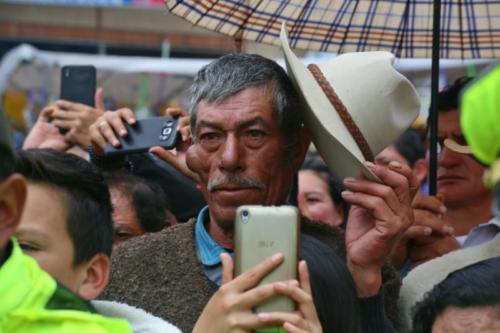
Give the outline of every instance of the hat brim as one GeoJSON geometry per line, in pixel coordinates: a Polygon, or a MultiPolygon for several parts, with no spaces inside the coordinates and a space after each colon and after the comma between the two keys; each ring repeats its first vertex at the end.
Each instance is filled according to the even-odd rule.
{"type": "Polygon", "coordinates": [[[360,171],[370,180],[375,182],[382,183],[380,179],[370,170],[364,164],[365,160],[356,143],[345,126],[332,105],[310,72],[292,51],[289,45],[285,24],[283,24],[281,30],[280,36],[288,74],[295,85],[307,109],[305,111],[305,121],[307,126],[310,130],[313,138],[313,142],[331,171],[340,179],[348,177],[356,177],[360,171]],[[321,119],[316,112],[316,110],[324,110],[324,112],[332,112],[327,123],[325,123],[326,119],[321,119]]]}

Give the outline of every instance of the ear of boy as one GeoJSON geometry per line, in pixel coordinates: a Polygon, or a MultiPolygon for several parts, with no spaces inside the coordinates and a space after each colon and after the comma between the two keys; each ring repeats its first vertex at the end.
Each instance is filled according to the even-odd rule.
{"type": "Polygon", "coordinates": [[[102,292],[108,283],[110,270],[110,258],[106,255],[101,253],[96,255],[89,261],[83,264],[78,269],[82,271],[81,277],[76,292],[80,297],[86,300],[91,300],[97,298],[102,292]]]}
{"type": "Polygon", "coordinates": [[[17,227],[21,217],[25,202],[27,193],[26,183],[23,177],[17,174],[15,174],[10,176],[0,183],[0,264],[2,264],[4,259],[3,252],[11,236],[17,227]]]}

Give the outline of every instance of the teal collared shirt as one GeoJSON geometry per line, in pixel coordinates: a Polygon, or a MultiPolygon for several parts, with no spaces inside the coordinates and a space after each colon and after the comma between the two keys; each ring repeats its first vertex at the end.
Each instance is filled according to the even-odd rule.
{"type": "Polygon", "coordinates": [[[208,206],[206,206],[199,212],[195,226],[195,236],[196,250],[198,259],[202,264],[205,275],[213,282],[220,286],[222,281],[222,266],[220,258],[220,253],[228,253],[232,255],[232,253],[217,244],[206,230],[205,225],[209,220],[209,214],[208,206]]]}

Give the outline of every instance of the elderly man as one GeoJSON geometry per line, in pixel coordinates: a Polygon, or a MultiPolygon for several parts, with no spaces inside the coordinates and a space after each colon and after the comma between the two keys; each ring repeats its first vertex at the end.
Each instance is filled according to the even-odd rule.
{"type": "MultiPolygon", "coordinates": [[[[175,159],[172,153],[156,147],[151,151],[196,178],[209,206],[201,210],[197,218],[153,235],[142,236],[117,249],[112,262],[111,282],[103,297],[135,304],[171,321],[186,331],[190,331],[200,312],[221,281],[221,266],[219,254],[232,251],[235,210],[243,204],[276,205],[286,204],[295,174],[301,166],[310,141],[305,129],[301,127],[300,106],[296,91],[284,70],[273,61],[259,55],[226,55],[201,69],[195,78],[192,86],[191,121],[192,141],[185,132],[175,159]],[[187,143],[191,143],[187,150],[181,148],[187,143]]],[[[375,301],[372,297],[378,295],[381,285],[381,267],[402,234],[412,222],[410,187],[417,187],[408,167],[393,162],[388,169],[368,163],[368,167],[384,184],[368,181],[361,177],[349,180],[344,199],[353,205],[349,219],[351,227],[346,236],[347,250],[347,263],[355,282],[359,297],[375,301]]],[[[107,142],[118,145],[114,132],[126,135],[125,121],[132,125],[136,120],[128,108],[104,114],[91,128],[91,137],[96,150],[101,153],[107,142]]],[[[233,303],[239,300],[235,295],[233,303]]]]}

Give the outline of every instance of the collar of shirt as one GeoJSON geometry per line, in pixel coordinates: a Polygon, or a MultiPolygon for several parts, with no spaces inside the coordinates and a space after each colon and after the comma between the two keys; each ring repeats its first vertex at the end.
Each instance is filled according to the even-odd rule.
{"type": "Polygon", "coordinates": [[[204,266],[210,266],[219,265],[221,262],[220,258],[220,254],[224,252],[229,252],[215,242],[207,231],[205,227],[205,223],[209,218],[208,212],[209,214],[208,206],[205,206],[199,213],[196,221],[195,228],[195,236],[196,248],[198,257],[204,266]]]}
{"type": "Polygon", "coordinates": [[[500,232],[500,219],[494,217],[487,222],[480,224],[471,229],[467,235],[461,236],[456,237],[462,247],[466,247],[480,244],[490,240],[496,236],[496,234],[500,232]]]}

